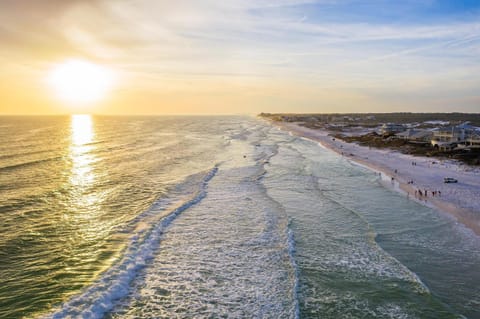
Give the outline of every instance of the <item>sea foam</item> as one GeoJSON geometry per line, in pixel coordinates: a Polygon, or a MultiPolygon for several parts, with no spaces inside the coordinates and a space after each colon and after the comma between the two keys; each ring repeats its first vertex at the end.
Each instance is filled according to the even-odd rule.
{"type": "Polygon", "coordinates": [[[58,311],[45,317],[56,319],[71,317],[94,318],[101,318],[106,313],[113,309],[115,302],[129,294],[131,283],[141,269],[145,267],[149,260],[153,258],[153,254],[158,247],[165,229],[184,211],[201,201],[206,195],[206,191],[209,181],[214,177],[218,170],[218,166],[216,166],[206,173],[198,188],[197,192],[188,200],[173,210],[160,221],[145,237],[137,235],[132,237],[131,241],[122,259],[102,276],[99,280],[89,287],[81,294],[64,303],[58,311]]]}

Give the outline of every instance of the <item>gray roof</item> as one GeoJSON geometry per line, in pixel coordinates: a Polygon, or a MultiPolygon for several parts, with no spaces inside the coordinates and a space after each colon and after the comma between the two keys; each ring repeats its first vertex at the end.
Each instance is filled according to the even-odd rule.
{"type": "Polygon", "coordinates": [[[437,130],[440,132],[459,132],[463,130],[470,130],[474,131],[478,128],[467,123],[465,123],[455,126],[451,126],[441,127],[437,130]]]}
{"type": "Polygon", "coordinates": [[[407,129],[409,130],[395,134],[395,135],[399,137],[416,138],[422,138],[430,135],[433,134],[431,131],[427,130],[423,130],[407,129]]]}

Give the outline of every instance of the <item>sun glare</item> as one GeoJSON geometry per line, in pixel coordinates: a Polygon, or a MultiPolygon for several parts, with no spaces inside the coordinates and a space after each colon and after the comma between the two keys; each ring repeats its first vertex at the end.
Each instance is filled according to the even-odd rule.
{"type": "Polygon", "coordinates": [[[70,60],[54,67],[49,74],[47,81],[59,98],[67,102],[75,104],[87,104],[104,98],[110,89],[113,83],[113,74],[108,68],[83,60],[70,60]]]}

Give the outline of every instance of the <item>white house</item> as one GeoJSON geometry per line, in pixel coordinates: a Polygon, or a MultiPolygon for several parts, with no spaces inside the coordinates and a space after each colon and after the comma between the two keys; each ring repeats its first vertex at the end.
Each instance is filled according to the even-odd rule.
{"type": "Polygon", "coordinates": [[[432,146],[437,147],[441,149],[448,150],[455,148],[458,144],[462,144],[467,145],[469,143],[473,145],[478,143],[478,132],[476,131],[476,127],[472,126],[467,123],[462,124],[457,126],[453,126],[443,127],[433,131],[433,137],[431,142],[432,146]]]}
{"type": "Polygon", "coordinates": [[[469,138],[465,141],[466,146],[476,148],[480,148],[480,131],[476,130],[473,134],[471,134],[469,138]]]}
{"type": "Polygon", "coordinates": [[[456,143],[466,141],[464,140],[469,139],[472,134],[475,133],[475,127],[465,123],[457,126],[453,126],[443,127],[435,130],[433,135],[433,139],[439,142],[443,142],[456,143]]]}
{"type": "Polygon", "coordinates": [[[404,126],[400,124],[390,123],[386,123],[382,125],[380,131],[382,135],[390,135],[405,131],[405,127],[404,126]]]}

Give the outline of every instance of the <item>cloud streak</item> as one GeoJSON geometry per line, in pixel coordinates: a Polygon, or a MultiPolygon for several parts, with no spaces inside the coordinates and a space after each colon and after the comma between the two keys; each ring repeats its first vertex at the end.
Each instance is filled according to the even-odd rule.
{"type": "MultiPolygon", "coordinates": [[[[376,88],[379,92],[397,86],[426,82],[444,92],[461,80],[468,91],[473,83],[480,83],[477,58],[480,50],[480,26],[478,8],[469,8],[465,19],[457,19],[463,12],[456,12],[453,18],[446,14],[425,17],[426,24],[416,15],[413,23],[407,22],[399,15],[393,15],[393,10],[411,13],[420,10],[435,11],[435,1],[410,1],[392,4],[385,2],[379,12],[367,12],[374,2],[367,1],[310,1],[306,0],[256,1],[199,1],[189,0],[165,1],[143,0],[121,1],[85,0],[65,1],[61,0],[23,1],[3,0],[0,5],[0,64],[29,63],[42,68],[62,57],[81,56],[111,65],[120,70],[130,79],[128,85],[155,90],[155,83],[163,83],[173,78],[178,80],[178,89],[184,91],[189,87],[181,82],[198,83],[202,81],[214,86],[223,81],[235,85],[241,81],[248,88],[282,86],[284,81],[315,87],[356,90],[376,88]]],[[[415,92],[417,88],[413,87],[405,91],[415,92]]]]}

